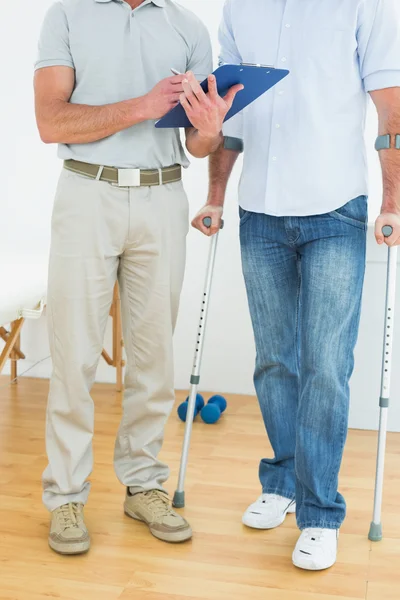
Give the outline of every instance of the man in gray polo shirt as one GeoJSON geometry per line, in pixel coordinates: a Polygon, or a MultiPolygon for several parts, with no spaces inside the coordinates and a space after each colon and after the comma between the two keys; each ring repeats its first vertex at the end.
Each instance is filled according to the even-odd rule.
{"type": "MultiPolygon", "coordinates": [[[[48,11],[41,33],[35,77],[36,117],[42,141],[59,144],[59,156],[65,161],[54,204],[48,290],[48,320],[53,367],[48,405],[46,439],[49,464],[43,476],[44,502],[52,514],[49,544],[58,553],[73,554],[88,551],[90,543],[82,512],[89,493],[88,477],[92,469],[93,404],[90,393],[103,344],[103,338],[116,278],[120,285],[127,364],[123,415],[115,446],[115,469],[119,479],[126,487],[125,513],[148,524],[152,534],[164,541],[177,542],[189,539],[192,533],[188,522],[172,510],[163,485],[168,476],[168,467],[158,459],[163,439],[164,426],[174,403],[172,341],[185,265],[185,240],[188,229],[188,203],[181,181],[181,169],[189,165],[177,130],[155,129],[154,122],[177,104],[183,92],[187,93],[212,71],[212,56],[209,36],[204,26],[193,14],[169,0],[59,0],[48,11]],[[188,75],[171,77],[171,67],[188,75]]],[[[224,100],[213,93],[207,100],[200,128],[186,131],[188,151],[202,158],[220,146],[222,123],[237,90],[233,88],[224,100]]]]}

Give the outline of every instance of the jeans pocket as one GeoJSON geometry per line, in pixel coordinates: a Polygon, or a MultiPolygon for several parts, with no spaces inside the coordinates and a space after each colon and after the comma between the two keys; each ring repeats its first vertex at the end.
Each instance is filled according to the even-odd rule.
{"type": "Polygon", "coordinates": [[[240,207],[239,208],[240,226],[243,226],[250,218],[254,213],[253,213],[250,211],[245,210],[240,207]]]}
{"type": "Polygon", "coordinates": [[[367,229],[368,215],[368,207],[367,196],[362,195],[350,201],[342,207],[328,213],[330,217],[365,231],[367,229]]]}

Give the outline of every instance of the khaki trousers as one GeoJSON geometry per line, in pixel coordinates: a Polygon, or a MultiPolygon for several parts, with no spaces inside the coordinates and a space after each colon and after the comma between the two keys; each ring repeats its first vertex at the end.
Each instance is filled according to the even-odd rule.
{"type": "Polygon", "coordinates": [[[181,182],[152,187],[120,188],[108,183],[97,181],[63,170],[59,182],[53,211],[47,311],[53,368],[47,411],[46,444],[49,464],[43,475],[43,500],[49,511],[69,502],[87,502],[90,486],[87,480],[93,465],[92,441],[94,422],[94,405],[90,394],[100,356],[116,278],[120,286],[123,329],[127,360],[123,414],[115,445],[114,462],[116,474],[122,484],[130,487],[133,492],[162,488],[169,475],[168,467],[158,459],[163,440],[164,428],[174,402],[172,338],[176,320],[185,264],[186,238],[188,231],[188,201],[181,182]]]}

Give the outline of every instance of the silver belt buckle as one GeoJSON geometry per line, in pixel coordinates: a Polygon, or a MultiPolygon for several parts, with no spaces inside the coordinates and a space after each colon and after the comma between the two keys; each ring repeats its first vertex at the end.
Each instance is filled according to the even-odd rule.
{"type": "Polygon", "coordinates": [[[118,169],[118,187],[140,187],[140,169],[118,169]]]}

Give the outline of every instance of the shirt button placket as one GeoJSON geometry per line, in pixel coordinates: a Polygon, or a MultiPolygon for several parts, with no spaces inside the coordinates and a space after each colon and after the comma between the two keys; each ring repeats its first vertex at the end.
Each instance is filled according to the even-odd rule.
{"type": "MultiPolygon", "coordinates": [[[[140,27],[140,14],[131,10],[130,13],[129,22],[130,50],[132,58],[132,84],[133,90],[137,96],[143,95],[146,89],[144,80],[145,76],[144,69],[137,67],[143,64],[141,44],[140,27]]],[[[130,9],[129,4],[128,7],[130,9]]]]}
{"type": "MultiPolygon", "coordinates": [[[[271,143],[270,150],[271,162],[274,166],[270,175],[265,204],[267,208],[270,206],[270,198],[276,198],[276,203],[273,208],[276,215],[278,212],[278,205],[279,201],[278,194],[277,183],[279,172],[279,150],[281,150],[281,135],[280,131],[283,123],[280,116],[280,108],[281,104],[275,98],[272,116],[274,126],[271,132],[271,143]]],[[[288,61],[289,39],[291,24],[288,18],[290,0],[288,0],[283,14],[281,32],[280,43],[278,51],[278,68],[285,68],[288,61]]],[[[284,90],[277,90],[277,96],[282,97],[284,94],[284,90]]]]}

